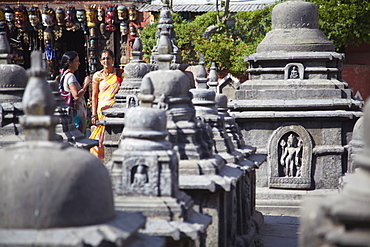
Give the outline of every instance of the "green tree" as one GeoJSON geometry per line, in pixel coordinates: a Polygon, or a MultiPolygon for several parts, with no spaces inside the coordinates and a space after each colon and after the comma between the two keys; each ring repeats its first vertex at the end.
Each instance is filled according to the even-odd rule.
{"type": "Polygon", "coordinates": [[[356,45],[358,44],[370,42],[370,1],[366,0],[310,0],[310,2],[314,3],[318,6],[319,14],[319,25],[321,30],[325,33],[329,40],[333,42],[337,48],[337,50],[352,44],[356,45]]]}
{"type": "MultiPolygon", "coordinates": [[[[224,12],[210,12],[197,16],[191,23],[185,20],[175,13],[173,15],[176,34],[177,45],[182,52],[182,56],[185,63],[192,65],[198,64],[200,53],[204,54],[206,66],[209,67],[212,61],[216,62],[219,70],[228,70],[235,75],[240,75],[240,73],[245,73],[248,64],[243,61],[245,56],[255,53],[258,45],[271,29],[271,14],[274,4],[263,9],[250,12],[240,12],[226,18],[235,18],[235,23],[234,27],[228,28],[225,23],[217,20],[225,20],[224,12]],[[205,31],[211,29],[212,31],[205,35],[205,31]]],[[[325,34],[336,46],[338,50],[351,44],[370,43],[370,1],[366,0],[309,0],[318,6],[319,12],[319,22],[320,28],[325,34]]],[[[158,21],[156,23],[146,26],[142,32],[141,36],[144,46],[144,51],[147,57],[151,54],[151,50],[156,44],[156,40],[155,33],[157,30],[158,21]]]]}

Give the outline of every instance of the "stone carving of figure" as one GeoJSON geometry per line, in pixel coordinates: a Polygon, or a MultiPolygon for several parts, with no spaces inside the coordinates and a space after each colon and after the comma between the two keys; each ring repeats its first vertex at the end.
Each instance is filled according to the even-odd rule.
{"type": "Polygon", "coordinates": [[[136,21],[137,17],[137,10],[135,5],[131,5],[130,7],[129,5],[129,20],[132,21],[136,21]]]}
{"type": "Polygon", "coordinates": [[[145,165],[140,164],[140,165],[137,166],[136,173],[134,174],[133,185],[133,186],[138,187],[143,187],[148,181],[148,177],[145,165]]]}
{"type": "Polygon", "coordinates": [[[290,134],[287,139],[287,142],[283,139],[281,140],[280,145],[282,148],[282,154],[280,158],[280,163],[282,166],[286,177],[301,177],[301,153],[303,144],[301,140],[298,140],[297,137],[292,134],[290,134]]]}
{"type": "Polygon", "coordinates": [[[134,96],[128,96],[127,99],[128,97],[127,108],[133,107],[136,107],[136,100],[134,96]]]}
{"type": "Polygon", "coordinates": [[[293,67],[290,74],[289,79],[297,79],[299,78],[299,74],[297,66],[293,66],[293,67]]]}
{"type": "Polygon", "coordinates": [[[121,5],[117,7],[117,17],[120,22],[122,22],[126,20],[127,20],[127,8],[125,6],[121,5]]]}
{"type": "Polygon", "coordinates": [[[47,27],[51,27],[54,26],[55,22],[55,13],[53,9],[48,7],[48,4],[45,4],[43,9],[42,12],[42,22],[43,26],[47,27]]]}

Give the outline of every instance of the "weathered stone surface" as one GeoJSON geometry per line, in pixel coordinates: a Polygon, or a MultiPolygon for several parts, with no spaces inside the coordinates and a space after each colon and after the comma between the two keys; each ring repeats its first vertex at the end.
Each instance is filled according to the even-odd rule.
{"type": "Polygon", "coordinates": [[[141,232],[156,236],[168,237],[167,243],[176,241],[177,245],[188,244],[194,245],[200,241],[211,221],[211,217],[195,212],[192,208],[194,203],[189,196],[179,190],[178,171],[178,154],[172,147],[171,143],[166,140],[168,133],[166,128],[167,118],[163,110],[139,106],[130,110],[127,114],[120,147],[113,154],[112,165],[110,169],[113,182],[113,190],[115,194],[115,208],[131,212],[139,212],[148,217],[146,228],[141,232]]]}
{"type": "Polygon", "coordinates": [[[352,173],[355,171],[356,167],[356,157],[363,151],[364,145],[364,140],[363,121],[363,117],[359,118],[354,127],[351,141],[349,142],[348,153],[348,173],[352,173]]]}
{"type": "Polygon", "coordinates": [[[318,9],[316,5],[312,3],[300,1],[287,1],[275,7],[272,12],[272,31],[268,33],[264,39],[257,48],[257,52],[274,52],[279,51],[284,52],[299,51],[303,52],[307,51],[309,52],[320,51],[334,51],[334,46],[319,29],[318,20],[318,9]]]}
{"type": "Polygon", "coordinates": [[[268,162],[257,171],[257,186],[267,186],[277,188],[315,189],[322,188],[330,189],[339,187],[339,181],[347,166],[346,158],[341,162],[337,163],[345,154],[354,123],[362,114],[361,109],[363,102],[352,99],[352,91],[347,88],[347,83],[343,81],[341,76],[343,55],[335,52],[334,46],[318,28],[318,13],[317,6],[311,3],[302,1],[286,1],[275,6],[272,13],[273,29],[259,45],[256,53],[246,57],[245,61],[250,63],[250,67],[247,71],[250,75],[250,79],[241,84],[240,89],[235,91],[235,98],[229,102],[230,115],[235,118],[246,140],[253,146],[257,147],[257,153],[269,155],[268,162]],[[288,162],[294,172],[283,172],[288,162]],[[305,166],[305,174],[295,173],[305,166]],[[289,135],[293,141],[288,149],[288,139],[289,135]],[[305,154],[300,152],[305,150],[305,154]]]}
{"type": "Polygon", "coordinates": [[[108,172],[100,160],[85,151],[73,147],[69,144],[53,142],[55,138],[55,126],[59,119],[53,115],[56,104],[50,88],[45,78],[48,73],[42,67],[41,52],[33,52],[32,57],[32,66],[28,73],[30,78],[23,99],[25,115],[21,120],[25,130],[25,141],[0,151],[0,155],[3,160],[0,165],[0,246],[77,246],[81,245],[100,246],[107,244],[113,246],[163,246],[163,239],[151,238],[136,234],[145,224],[145,219],[142,215],[119,212],[114,210],[112,189],[108,172]]]}
{"type": "Polygon", "coordinates": [[[12,57],[8,40],[2,24],[0,24],[0,75],[2,79],[0,83],[0,148],[2,148],[24,140],[23,128],[19,123],[19,117],[23,115],[22,98],[27,83],[28,77],[24,68],[18,65],[11,64],[11,59],[12,57]]]}

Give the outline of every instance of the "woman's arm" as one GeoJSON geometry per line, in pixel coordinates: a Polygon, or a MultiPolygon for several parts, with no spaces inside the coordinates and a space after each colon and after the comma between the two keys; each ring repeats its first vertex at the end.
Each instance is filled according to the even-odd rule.
{"type": "Polygon", "coordinates": [[[69,88],[72,95],[75,100],[77,100],[81,99],[84,95],[91,81],[91,80],[90,76],[86,76],[84,82],[83,86],[79,91],[75,82],[69,84],[69,88]]]}
{"type": "Polygon", "coordinates": [[[98,103],[99,87],[99,83],[95,81],[93,81],[92,86],[92,120],[91,118],[92,124],[96,124],[96,120],[98,120],[97,113],[98,107],[98,103]]]}

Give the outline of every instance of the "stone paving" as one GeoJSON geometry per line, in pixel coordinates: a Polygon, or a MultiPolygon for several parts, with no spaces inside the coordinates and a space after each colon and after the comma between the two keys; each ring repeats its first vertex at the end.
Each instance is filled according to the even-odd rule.
{"type": "Polygon", "coordinates": [[[259,235],[256,241],[256,247],[298,247],[299,225],[299,217],[286,216],[274,215],[264,215],[264,226],[261,230],[259,235]]]}

